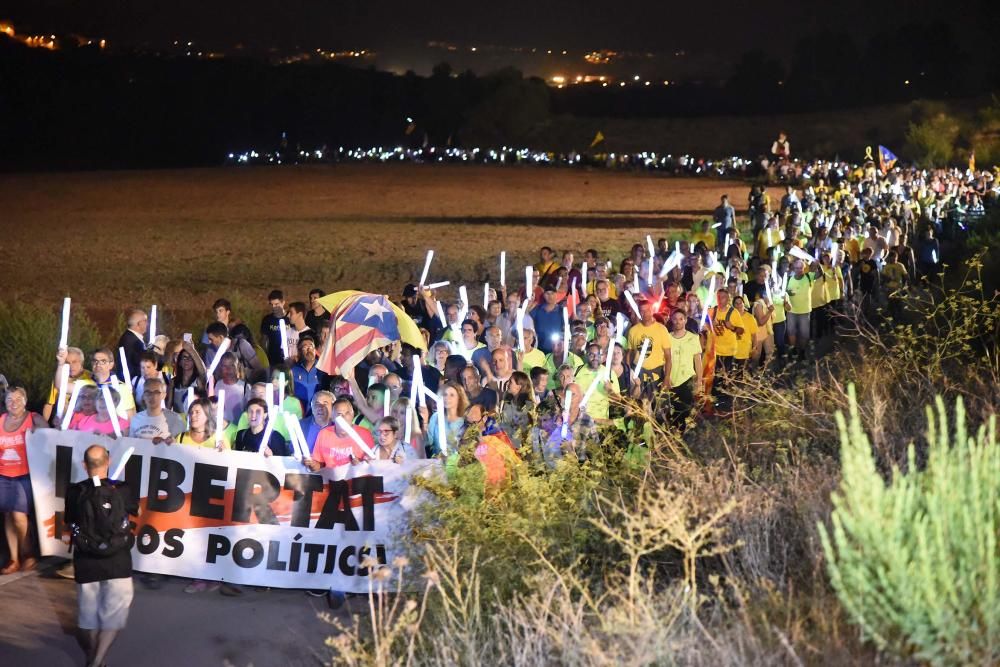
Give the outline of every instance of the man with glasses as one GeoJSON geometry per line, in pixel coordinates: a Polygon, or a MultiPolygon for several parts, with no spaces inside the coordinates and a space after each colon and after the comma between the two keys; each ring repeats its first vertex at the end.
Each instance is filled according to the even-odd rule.
{"type": "MultiPolygon", "coordinates": [[[[135,402],[130,388],[119,385],[118,379],[113,373],[115,366],[113,351],[106,347],[102,347],[94,351],[91,356],[92,374],[92,382],[100,389],[106,386],[115,388],[119,390],[120,398],[119,403],[116,409],[119,416],[130,420],[135,414],[135,402]]],[[[138,377],[138,371],[134,377],[138,377]]]]}
{"type": "Polygon", "coordinates": [[[131,419],[129,431],[130,437],[152,440],[156,444],[163,442],[171,444],[176,437],[186,430],[183,418],[171,410],[167,410],[163,407],[166,394],[166,384],[158,378],[146,379],[143,394],[144,410],[138,413],[131,419]]]}
{"type": "Polygon", "coordinates": [[[59,399],[59,384],[63,365],[69,365],[70,371],[65,395],[63,397],[63,408],[67,407],[74,382],[82,382],[93,385],[91,373],[84,366],[85,356],[83,351],[76,347],[61,348],[57,353],[57,367],[46,405],[43,407],[42,416],[45,421],[50,423],[57,411],[53,409],[59,399]]]}

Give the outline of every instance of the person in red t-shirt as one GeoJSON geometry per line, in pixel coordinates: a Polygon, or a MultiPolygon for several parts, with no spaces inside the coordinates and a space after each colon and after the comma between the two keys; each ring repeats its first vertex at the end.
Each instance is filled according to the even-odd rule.
{"type": "Polygon", "coordinates": [[[20,387],[14,387],[7,391],[5,397],[6,414],[0,416],[0,512],[4,513],[5,529],[11,560],[0,570],[0,574],[6,575],[21,570],[33,570],[37,562],[31,552],[28,515],[32,509],[32,498],[26,447],[26,433],[47,426],[41,416],[26,410],[26,391],[20,387]]]}
{"type": "Polygon", "coordinates": [[[374,447],[374,441],[369,430],[353,424],[355,415],[352,403],[346,398],[340,398],[334,403],[333,408],[335,418],[334,423],[320,431],[317,437],[311,458],[305,461],[306,468],[314,472],[324,467],[336,467],[369,459],[369,455],[360,448],[353,438],[336,423],[336,417],[342,417],[353,429],[371,451],[374,447]]]}

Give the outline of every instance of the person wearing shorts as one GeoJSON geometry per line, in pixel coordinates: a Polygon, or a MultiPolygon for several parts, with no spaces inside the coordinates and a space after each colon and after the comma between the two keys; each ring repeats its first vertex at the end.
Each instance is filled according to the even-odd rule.
{"type": "MultiPolygon", "coordinates": [[[[88,667],[104,665],[108,652],[119,633],[126,625],[133,596],[131,550],[126,547],[108,556],[97,556],[78,548],[73,549],[75,577],[78,591],[78,641],[86,653],[88,667]]],[[[110,461],[108,452],[102,445],[92,445],[85,450],[84,463],[88,479],[70,486],[67,492],[65,520],[70,526],[78,522],[81,511],[81,496],[84,485],[93,484],[109,485],[108,470],[110,461]]],[[[115,492],[122,495],[128,515],[138,515],[138,507],[125,484],[114,484],[115,492]]]]}

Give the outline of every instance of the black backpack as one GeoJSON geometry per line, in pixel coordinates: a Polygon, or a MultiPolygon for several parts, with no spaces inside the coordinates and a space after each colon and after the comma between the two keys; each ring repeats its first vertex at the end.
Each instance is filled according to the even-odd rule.
{"type": "Polygon", "coordinates": [[[90,555],[105,557],[111,556],[129,548],[129,540],[131,536],[129,517],[123,496],[113,485],[103,483],[98,487],[86,482],[81,492],[77,512],[77,522],[72,525],[72,541],[76,548],[90,555]]]}

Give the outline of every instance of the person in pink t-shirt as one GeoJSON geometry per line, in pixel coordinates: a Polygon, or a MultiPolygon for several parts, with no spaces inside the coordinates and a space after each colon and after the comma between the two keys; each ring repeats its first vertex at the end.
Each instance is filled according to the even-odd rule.
{"type": "MultiPolygon", "coordinates": [[[[96,414],[86,415],[72,421],[70,428],[73,430],[101,435],[114,436],[114,427],[111,421],[111,413],[114,407],[109,410],[105,402],[103,392],[96,392],[96,414]]],[[[129,420],[118,417],[120,429],[123,434],[128,434],[129,420]]],[[[108,387],[113,401],[118,401],[118,390],[108,387]]]]}
{"type": "MultiPolygon", "coordinates": [[[[336,467],[359,461],[363,461],[371,458],[358,445],[351,436],[335,422],[320,431],[317,437],[311,458],[306,460],[305,464],[310,470],[315,472],[324,467],[336,467]]],[[[353,424],[354,416],[354,409],[352,403],[347,398],[341,398],[335,402],[333,408],[335,417],[342,417],[370,449],[374,449],[374,442],[371,434],[367,429],[353,424]]]]}

